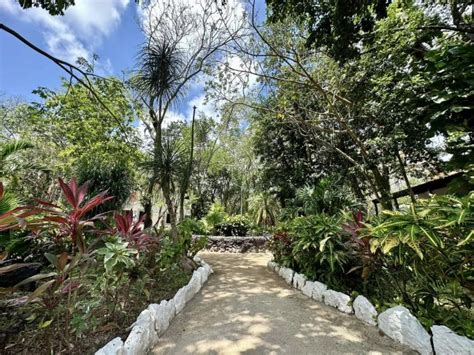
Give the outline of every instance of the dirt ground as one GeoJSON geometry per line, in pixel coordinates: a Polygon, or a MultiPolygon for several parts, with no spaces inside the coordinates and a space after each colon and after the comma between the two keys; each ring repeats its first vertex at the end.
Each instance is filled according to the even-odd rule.
{"type": "Polygon", "coordinates": [[[201,253],[201,257],[212,266],[215,272],[199,294],[187,304],[184,310],[175,318],[167,332],[162,336],[157,346],[153,349],[152,354],[319,354],[399,354],[412,352],[379,333],[376,328],[367,326],[353,316],[347,315],[325,305],[309,299],[296,290],[291,288],[278,276],[265,267],[271,255],[265,254],[201,253]]]}

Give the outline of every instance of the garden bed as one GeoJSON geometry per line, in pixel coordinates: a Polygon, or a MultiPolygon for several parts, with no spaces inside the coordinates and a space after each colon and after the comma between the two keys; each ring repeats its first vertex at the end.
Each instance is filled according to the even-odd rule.
{"type": "MultiPolygon", "coordinates": [[[[106,304],[90,305],[95,306],[93,328],[81,329],[79,322],[84,322],[84,326],[87,320],[73,317],[71,321],[77,323],[78,333],[71,335],[69,341],[70,349],[62,348],[69,354],[90,354],[117,336],[124,338],[128,337],[129,328],[143,309],[151,303],[172,298],[181,287],[187,284],[191,277],[191,273],[177,269],[158,273],[156,279],[150,281],[139,290],[132,297],[124,292],[120,297],[119,304],[122,311],[116,311],[113,315],[107,314],[109,310],[106,304]]],[[[0,348],[3,349],[2,354],[15,354],[19,353],[40,354],[50,354],[49,350],[52,344],[56,342],[58,336],[67,328],[65,319],[45,327],[41,316],[38,312],[38,302],[26,303],[18,306],[8,300],[24,301],[30,293],[21,291],[13,293],[8,289],[0,289],[0,320],[0,348]]],[[[137,285],[137,280],[130,280],[132,287],[137,285]]]]}
{"type": "Polygon", "coordinates": [[[192,276],[188,283],[177,291],[173,298],[168,300],[164,300],[159,304],[153,303],[143,310],[131,327],[131,330],[127,337],[117,337],[113,339],[95,353],[97,355],[121,354],[124,353],[128,355],[141,355],[147,353],[158,342],[159,336],[163,334],[168,328],[174,317],[183,310],[185,306],[201,289],[213,272],[212,268],[199,257],[195,257],[194,260],[200,267],[194,271],[192,276]]]}

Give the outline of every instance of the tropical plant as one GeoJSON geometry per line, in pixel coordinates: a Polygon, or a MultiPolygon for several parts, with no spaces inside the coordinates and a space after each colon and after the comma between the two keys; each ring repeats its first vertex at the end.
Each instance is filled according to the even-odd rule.
{"type": "Polygon", "coordinates": [[[134,248],[138,250],[142,250],[147,248],[152,244],[156,242],[150,235],[143,230],[143,223],[146,215],[143,215],[136,221],[133,220],[133,215],[132,211],[127,211],[121,214],[116,212],[114,216],[115,223],[115,227],[109,229],[108,233],[119,236],[123,241],[128,243],[134,248]]]}
{"type": "Polygon", "coordinates": [[[333,215],[319,214],[311,216],[295,218],[291,226],[291,233],[293,237],[293,255],[301,270],[308,276],[317,278],[334,285],[341,274],[348,271],[349,254],[347,253],[346,240],[343,236],[342,221],[342,215],[333,215]]]}
{"type": "Polygon", "coordinates": [[[18,202],[15,196],[7,191],[6,192],[2,182],[0,180],[0,215],[4,214],[12,210],[18,206],[18,202]]]}
{"type": "Polygon", "coordinates": [[[211,206],[207,214],[204,219],[206,226],[211,233],[217,233],[217,226],[224,222],[228,215],[227,214],[224,210],[223,206],[220,203],[216,202],[211,205],[211,206]]]}
{"type": "Polygon", "coordinates": [[[253,195],[249,200],[249,210],[251,214],[256,225],[261,226],[274,226],[277,221],[277,217],[280,207],[278,202],[274,196],[267,192],[264,192],[259,194],[253,195]]]}
{"type": "Polygon", "coordinates": [[[293,256],[292,249],[292,241],[286,226],[280,225],[277,231],[275,231],[268,243],[268,248],[272,253],[275,261],[279,264],[286,267],[295,267],[295,260],[293,256]]]}
{"type": "Polygon", "coordinates": [[[323,178],[313,187],[308,186],[301,188],[296,191],[296,195],[295,202],[297,206],[301,206],[302,212],[306,215],[316,214],[320,213],[337,214],[341,209],[355,207],[356,205],[355,201],[350,198],[351,195],[349,191],[335,179],[327,178],[323,178]]]}
{"type": "Polygon", "coordinates": [[[0,233],[11,229],[21,227],[19,226],[24,226],[24,219],[32,215],[33,213],[25,211],[25,209],[21,207],[17,207],[18,202],[15,196],[6,191],[2,182],[0,180],[0,233]]]}
{"type": "Polygon", "coordinates": [[[0,177],[4,178],[6,175],[11,175],[18,170],[21,165],[21,161],[18,156],[19,153],[26,150],[31,149],[34,147],[31,143],[21,140],[11,140],[0,144],[0,177]]]}
{"type": "MultiPolygon", "coordinates": [[[[82,285],[80,274],[85,272],[85,268],[79,268],[88,261],[82,254],[70,255],[66,252],[56,255],[49,253],[45,253],[45,257],[50,263],[54,271],[38,274],[28,278],[16,285],[16,287],[33,282],[43,281],[28,297],[27,301],[30,302],[40,300],[42,305],[41,320],[38,325],[39,328],[45,328],[53,324],[58,327],[59,321],[65,320],[68,325],[74,311],[72,306],[78,291],[82,285]]],[[[69,341],[69,327],[66,327],[64,335],[65,342],[69,341]]]]}
{"type": "Polygon", "coordinates": [[[39,219],[29,224],[29,227],[36,232],[47,233],[51,232],[51,228],[55,230],[57,239],[69,238],[73,245],[81,254],[87,251],[85,232],[88,230],[93,231],[94,224],[101,216],[88,217],[88,213],[101,204],[113,198],[112,196],[108,196],[106,191],[100,193],[86,201],[87,189],[87,184],[79,185],[74,177],[67,185],[62,179],[58,179],[60,187],[68,206],[64,208],[48,202],[37,200],[39,207],[30,207],[31,211],[42,215],[39,219]]]}
{"type": "Polygon", "coordinates": [[[127,159],[116,157],[104,157],[98,156],[90,157],[89,155],[80,159],[76,165],[76,176],[78,185],[87,183],[88,189],[88,197],[96,195],[103,191],[107,190],[109,195],[114,196],[114,199],[108,201],[95,208],[93,212],[97,214],[114,210],[120,210],[130,195],[135,183],[133,171],[127,159]]]}
{"type": "Polygon", "coordinates": [[[372,252],[380,248],[386,255],[394,248],[405,245],[415,252],[421,260],[425,257],[423,251],[427,248],[441,250],[445,248],[447,242],[455,241],[457,246],[467,244],[472,240],[474,233],[471,226],[474,224],[473,215],[474,192],[462,198],[450,196],[435,197],[426,201],[421,201],[416,204],[411,204],[407,211],[383,211],[387,218],[377,225],[369,225],[364,235],[371,235],[371,246],[372,252]]]}
{"type": "Polygon", "coordinates": [[[124,270],[132,268],[134,265],[133,256],[137,254],[137,250],[132,249],[128,247],[128,243],[117,238],[112,241],[106,242],[104,247],[97,250],[98,255],[103,255],[103,261],[105,269],[107,273],[111,274],[116,272],[116,270],[120,270],[119,274],[123,273],[124,270]]]}
{"type": "Polygon", "coordinates": [[[216,228],[220,235],[229,236],[245,236],[250,228],[250,223],[248,219],[244,216],[240,215],[234,216],[227,216],[224,222],[217,225],[216,228]]]}

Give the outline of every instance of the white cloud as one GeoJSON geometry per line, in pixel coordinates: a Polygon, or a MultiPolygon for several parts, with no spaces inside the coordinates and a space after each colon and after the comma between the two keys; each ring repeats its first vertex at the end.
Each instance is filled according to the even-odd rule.
{"type": "Polygon", "coordinates": [[[196,106],[196,110],[197,116],[202,113],[207,117],[211,117],[216,120],[220,119],[219,118],[218,108],[214,104],[213,102],[209,102],[205,103],[205,94],[200,94],[191,99],[188,104],[188,116],[192,118],[192,111],[194,106],[196,106]]]}
{"type": "Polygon", "coordinates": [[[0,9],[22,21],[31,23],[38,27],[42,34],[48,50],[52,54],[62,59],[74,62],[79,57],[91,58],[92,54],[101,44],[106,37],[110,35],[120,22],[123,13],[130,0],[84,0],[76,1],[76,5],[71,7],[66,10],[64,16],[52,16],[45,10],[38,8],[33,8],[25,10],[21,9],[16,0],[0,0],[0,9]]]}
{"type": "Polygon", "coordinates": [[[172,123],[175,122],[184,122],[186,121],[186,117],[182,113],[174,111],[168,111],[165,116],[164,120],[163,121],[163,127],[166,128],[172,123]]]}

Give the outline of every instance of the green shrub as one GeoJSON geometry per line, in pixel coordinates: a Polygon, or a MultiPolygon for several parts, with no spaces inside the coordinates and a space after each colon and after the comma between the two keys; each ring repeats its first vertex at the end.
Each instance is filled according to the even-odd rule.
{"type": "Polygon", "coordinates": [[[279,203],[274,196],[266,192],[252,196],[249,200],[249,210],[254,222],[258,226],[274,226],[277,221],[277,216],[280,209],[279,203]]]}
{"type": "Polygon", "coordinates": [[[211,206],[208,213],[204,219],[205,221],[206,226],[208,230],[211,234],[215,234],[218,232],[217,231],[216,227],[224,222],[228,215],[227,214],[224,210],[223,206],[217,202],[216,202],[211,205],[211,206]]]}
{"type": "Polygon", "coordinates": [[[196,226],[196,221],[192,219],[186,219],[178,224],[178,240],[176,244],[170,236],[169,231],[165,232],[161,240],[161,249],[158,257],[158,261],[160,268],[165,269],[173,267],[181,261],[185,257],[193,258],[198,252],[206,247],[208,241],[207,237],[204,237],[193,239],[193,230],[196,226]]]}
{"type": "Polygon", "coordinates": [[[206,235],[207,233],[206,226],[204,222],[203,221],[199,221],[193,218],[185,218],[180,224],[188,230],[193,234],[198,235],[206,235]]]}
{"type": "MultiPolygon", "coordinates": [[[[473,303],[474,279],[474,227],[474,192],[462,198],[451,196],[437,196],[427,200],[422,200],[405,211],[385,212],[383,217],[367,225],[362,235],[370,236],[371,251],[381,253],[384,267],[382,274],[373,274],[373,278],[378,283],[392,286],[391,293],[410,308],[426,326],[430,326],[433,321],[441,323],[470,336],[474,336],[474,327],[465,327],[466,322],[474,321],[473,303]]],[[[386,299],[391,296],[380,290],[378,297],[386,299]]]]}
{"type": "Polygon", "coordinates": [[[239,215],[231,216],[226,218],[224,222],[216,225],[216,229],[219,234],[225,236],[245,236],[250,228],[250,221],[245,216],[239,215]]]}
{"type": "Polygon", "coordinates": [[[134,186],[134,177],[133,172],[125,160],[108,160],[96,157],[84,159],[79,162],[77,166],[77,178],[79,186],[88,181],[88,190],[89,196],[94,196],[100,192],[108,190],[108,195],[115,197],[111,200],[106,202],[97,209],[96,213],[106,212],[112,210],[121,209],[122,205],[126,202],[134,186]]]}
{"type": "Polygon", "coordinates": [[[296,218],[291,225],[290,232],[293,237],[292,253],[301,271],[312,278],[316,278],[326,283],[330,286],[335,286],[337,279],[341,277],[347,269],[349,258],[346,245],[347,238],[343,237],[342,220],[341,215],[335,215],[331,216],[324,214],[296,218]]]}
{"type": "Polygon", "coordinates": [[[281,265],[287,267],[296,268],[296,263],[292,251],[292,243],[291,238],[287,230],[286,226],[280,225],[274,233],[272,237],[267,244],[268,248],[272,253],[276,262],[281,265]]]}
{"type": "Polygon", "coordinates": [[[340,181],[333,178],[323,178],[314,186],[308,186],[301,188],[296,191],[296,196],[294,203],[298,208],[299,212],[308,215],[324,213],[331,214],[338,214],[341,209],[348,208],[353,208],[357,207],[357,203],[351,198],[351,193],[342,185],[340,181]]]}
{"type": "Polygon", "coordinates": [[[381,217],[373,217],[366,221],[361,213],[353,215],[339,213],[331,215],[325,213],[296,218],[287,224],[286,229],[275,234],[269,245],[277,262],[302,272],[310,278],[327,283],[329,287],[348,293],[354,292],[366,295],[380,310],[401,303],[408,307],[428,329],[433,324],[444,324],[461,334],[474,337],[473,293],[474,289],[474,192],[467,196],[460,198],[452,196],[437,196],[427,200],[421,200],[406,210],[384,212],[381,217]]]}

